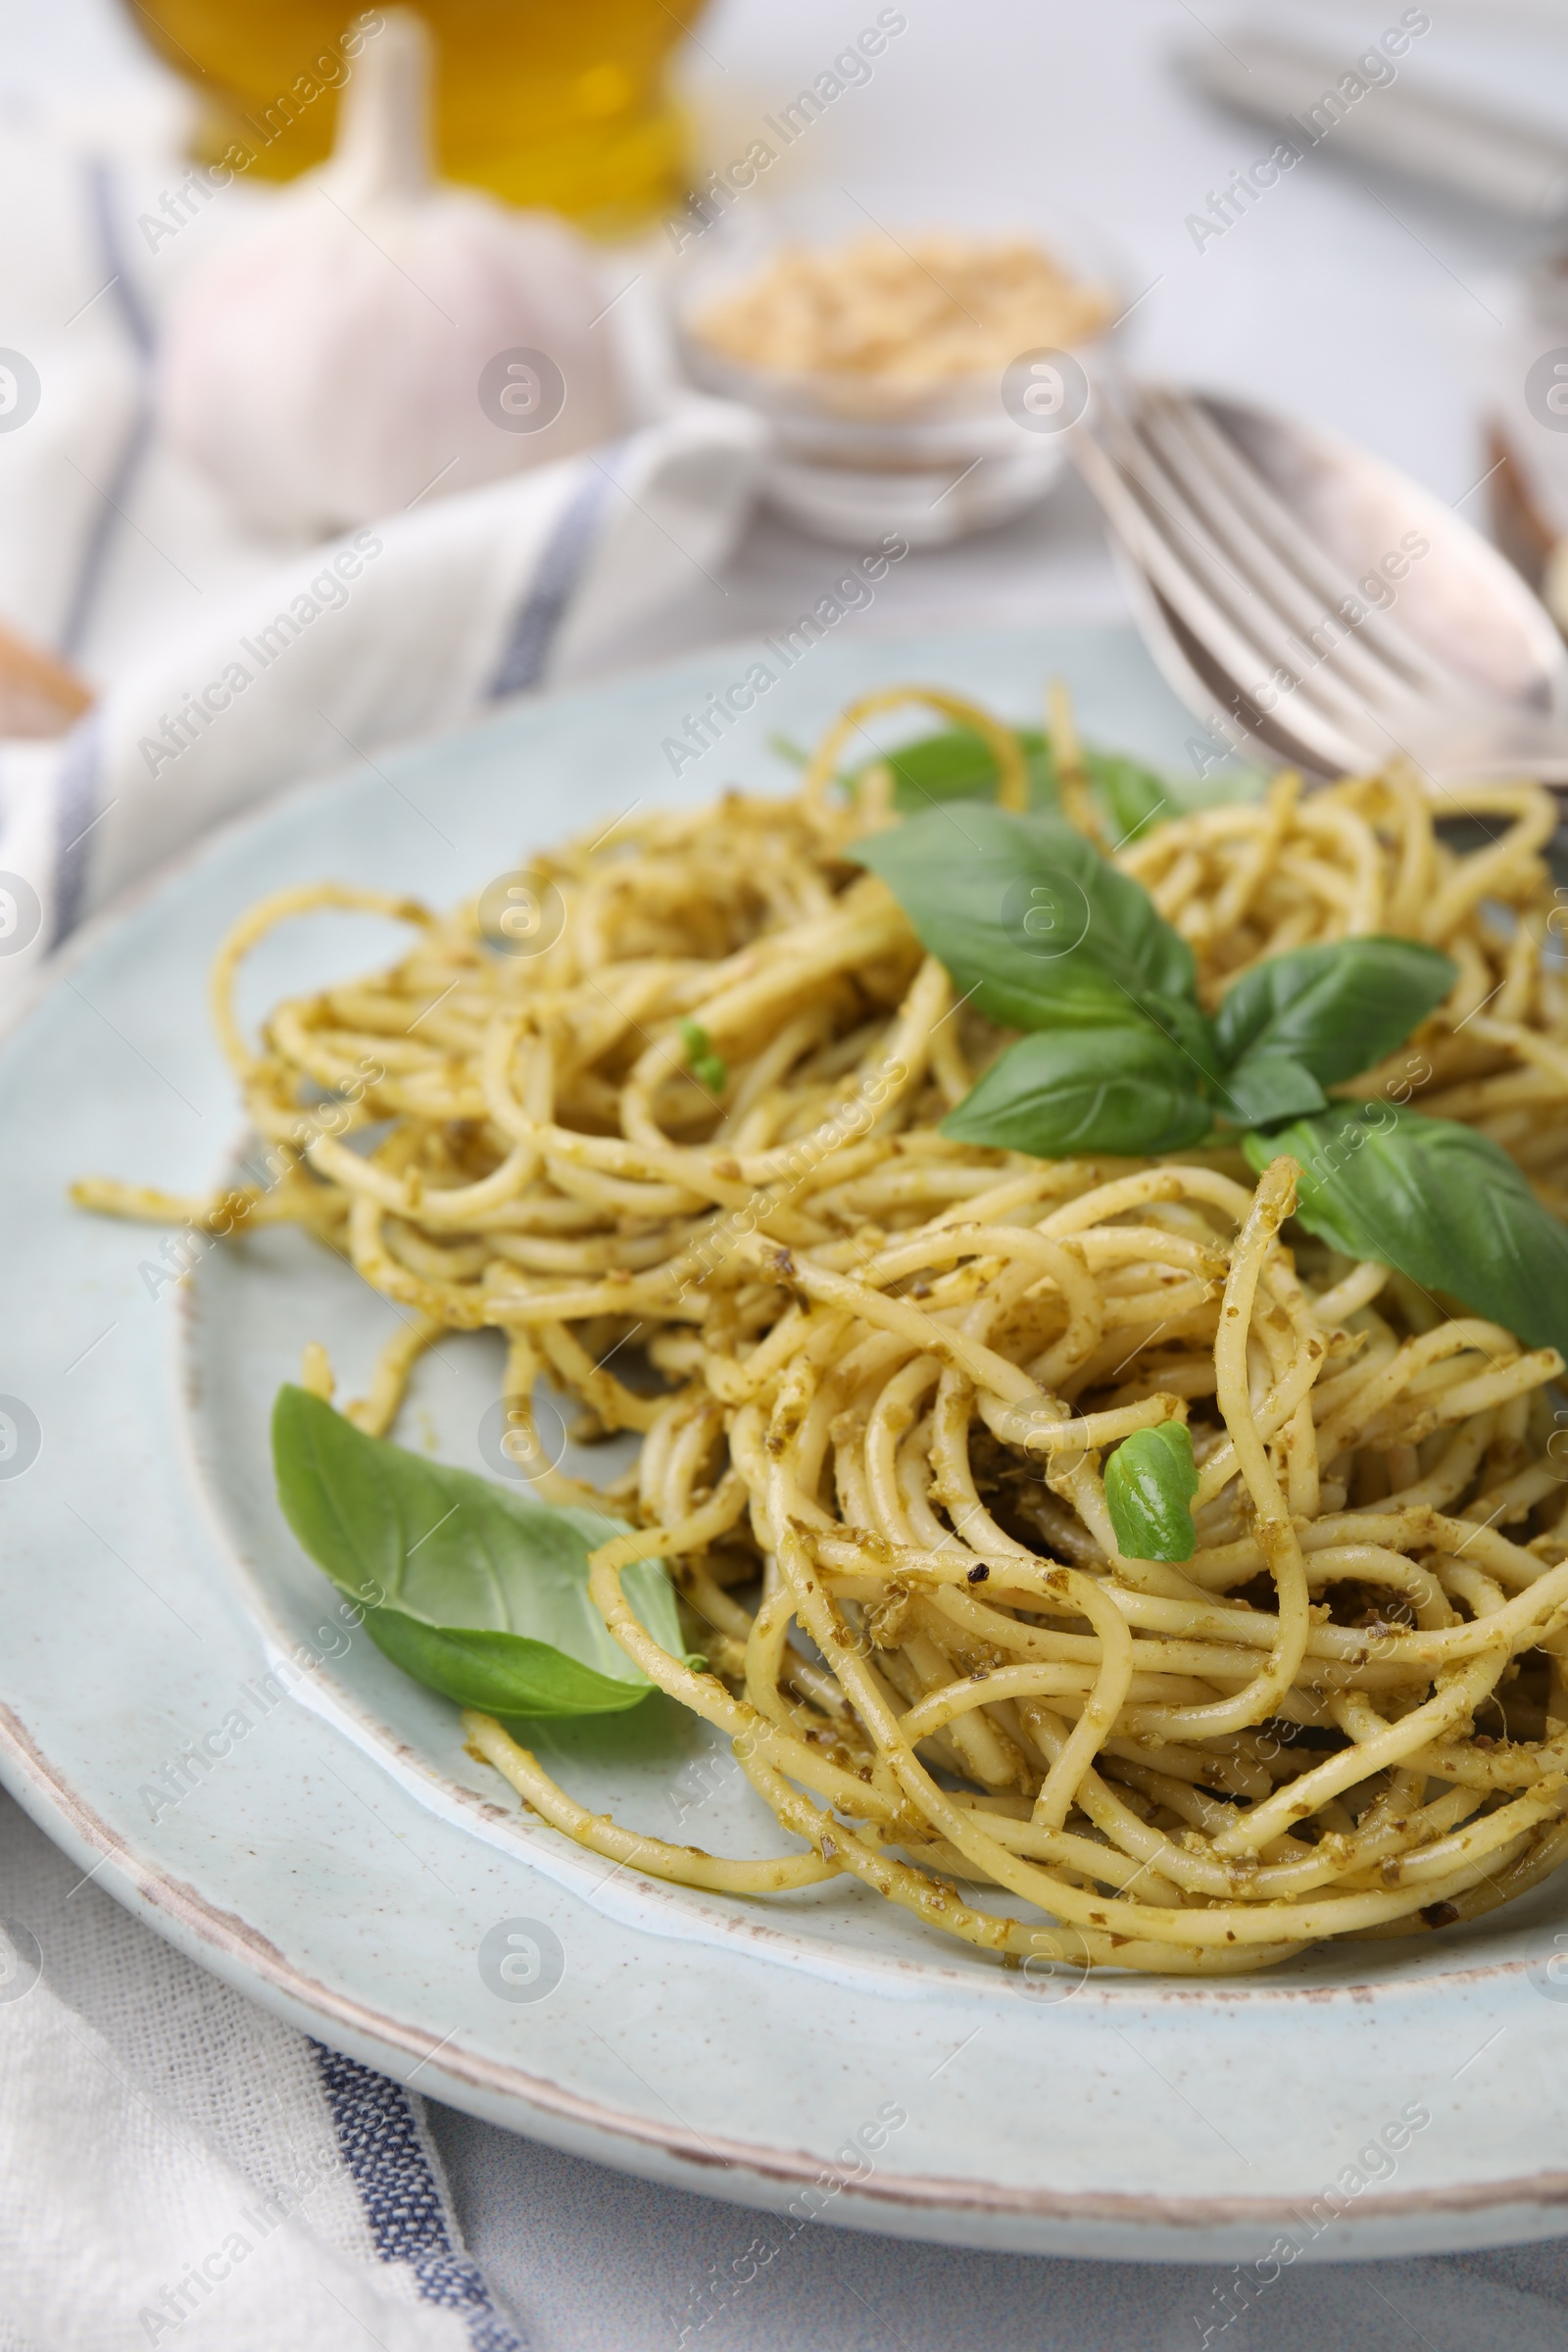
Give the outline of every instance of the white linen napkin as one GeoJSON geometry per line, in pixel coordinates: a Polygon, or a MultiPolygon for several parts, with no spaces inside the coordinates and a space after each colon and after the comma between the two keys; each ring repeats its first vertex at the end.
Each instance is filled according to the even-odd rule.
{"type": "Polygon", "coordinates": [[[385,2078],[308,2039],[172,1950],[88,1882],[3,1794],[0,1801],[0,2352],[106,2352],[176,2344],[186,2352],[338,2352],[372,2341],[388,2352],[521,2352],[519,2339],[464,2251],[419,2099],[385,2078]]]}

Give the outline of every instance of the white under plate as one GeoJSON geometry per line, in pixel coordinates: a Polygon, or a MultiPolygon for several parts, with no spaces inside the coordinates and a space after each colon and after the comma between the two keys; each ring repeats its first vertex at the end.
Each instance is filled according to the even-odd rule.
{"type": "MultiPolygon", "coordinates": [[[[336,1614],[337,1596],[291,1542],[270,1493],[266,1414],[309,1337],[325,1339],[350,1394],[361,1388],[393,1311],[340,1264],[286,1231],[209,1250],[186,1283],[169,1282],[163,1234],[73,1211],[64,1188],[87,1170],[196,1192],[220,1176],[238,1141],[232,1083],[208,1033],[202,977],[223,927],[264,890],[323,875],[454,900],[556,838],[644,804],[788,782],[765,732],[811,739],[852,693],[911,677],[969,692],[1025,720],[1051,672],[1069,678],[1089,739],[1186,768],[1187,723],[1130,634],[1106,631],[826,641],[676,782],[663,744],[763,654],[730,647],[679,667],[527,705],[288,802],[219,839],[72,952],[48,996],[0,1053],[0,1400],[23,1444],[0,1467],[0,1776],[82,1868],[189,1954],[306,2030],[438,2097],[584,2155],[690,2188],[850,2225],[982,2245],[1111,2256],[1253,2259],[1448,2251],[1559,2231],[1568,2216],[1568,1989],[1545,1965],[1568,1936],[1568,1878],[1460,1934],[1335,1949],[1255,1981],[1210,1985],[1115,1977],[1039,1990],[845,1882],[767,1901],[709,1897],[610,1868],[542,1826],[461,1748],[455,1708],[410,1683],[336,1614]],[[207,1760],[176,1802],[159,1777],[208,1734],[207,1760]]],[[[658,1695],[629,1717],[559,1729],[539,1744],[568,1788],[632,1825],[723,1851],[762,1850],[781,1835],[710,1735],[658,1695]]],[[[402,1434],[478,1469],[477,1421],[498,1388],[499,1343],[453,1336],[421,1363],[402,1434]]],[[[246,1007],[375,961],[396,936],[373,921],[334,915],[293,927],[257,956],[246,1007]]]]}

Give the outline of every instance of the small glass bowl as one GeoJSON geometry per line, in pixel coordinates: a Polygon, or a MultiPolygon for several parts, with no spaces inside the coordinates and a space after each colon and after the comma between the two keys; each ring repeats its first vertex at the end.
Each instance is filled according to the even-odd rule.
{"type": "Polygon", "coordinates": [[[940,544],[1014,516],[1045,496],[1067,457],[1065,431],[1083,414],[1090,395],[1089,368],[1102,352],[1126,300],[1126,270],[1086,223],[1006,198],[885,189],[833,190],[772,200],[759,193],[743,194],[685,248],[671,289],[673,332],[681,368],[697,388],[739,403],[766,418],[773,442],[762,479],[771,503],[806,531],[836,544],[859,546],[893,532],[912,546],[940,544]],[[1019,353],[1004,370],[992,366],[962,375],[923,378],[854,371],[793,371],[749,365],[716,350],[697,328],[712,303],[756,276],[784,246],[835,247],[879,229],[901,246],[931,230],[1020,237],[1046,251],[1074,280],[1104,295],[1110,325],[1066,352],[1040,349],[1019,353]]]}

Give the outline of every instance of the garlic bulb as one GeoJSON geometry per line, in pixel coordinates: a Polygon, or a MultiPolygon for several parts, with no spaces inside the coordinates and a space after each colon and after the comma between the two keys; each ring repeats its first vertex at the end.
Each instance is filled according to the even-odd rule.
{"type": "Polygon", "coordinates": [[[606,297],[585,240],[550,214],[516,212],[484,195],[432,181],[427,129],[427,36],[419,18],[388,9],[344,90],[333,157],[277,196],[264,225],[191,273],[172,310],[160,371],[158,410],[165,434],[224,490],[243,519],[271,534],[318,537],[404,508],[431,489],[440,496],[569,454],[612,434],[622,413],[610,326],[595,326],[606,297]]]}

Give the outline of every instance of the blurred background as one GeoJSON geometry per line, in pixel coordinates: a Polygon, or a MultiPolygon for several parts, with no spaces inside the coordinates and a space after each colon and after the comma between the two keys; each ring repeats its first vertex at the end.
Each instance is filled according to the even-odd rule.
{"type": "MultiPolygon", "coordinates": [[[[685,196],[764,141],[776,156],[723,210],[732,216],[840,192],[919,191],[936,216],[988,196],[1108,260],[1126,317],[1114,339],[1123,366],[1254,396],[1363,441],[1488,524],[1491,420],[1512,415],[1548,478],[1560,448],[1523,410],[1521,334],[1533,355],[1545,341],[1530,271],[1564,241],[1568,184],[1493,202],[1443,180],[1461,140],[1438,138],[1428,176],[1394,167],[1371,134],[1386,89],[1220,230],[1211,203],[1280,133],[1215,93],[1254,74],[1248,40],[1262,34],[1317,54],[1325,85],[1402,18],[1395,5],[1192,9],[1181,0],[1119,0],[1091,11],[1060,0],[915,0],[852,80],[831,69],[879,11],[812,0],[780,11],[760,0],[602,0],[570,8],[431,1],[436,136],[442,170],[514,203],[558,205],[585,227],[626,350],[634,404],[659,400],[648,338],[681,270],[704,258],[685,196]],[[785,143],[783,110],[826,76],[842,85],[785,143]]],[[[1,340],[76,367],[99,344],[99,425],[127,404],[109,293],[65,324],[87,280],[49,266],[67,240],[34,143],[64,141],[117,158],[119,236],[148,335],[178,319],[180,289],[279,204],[289,174],[326,155],[339,104],[335,87],[279,115],[277,102],[344,38],[330,0],[225,6],[219,0],[59,0],[46,12],[11,0],[0,14],[0,120],[8,136],[8,258],[0,268],[1,340]],[[237,140],[254,158],[214,191],[160,209],[192,157],[218,169],[237,140]],[[148,211],[175,231],[148,242],[148,211]]],[[[1,618],[99,682],[212,597],[239,586],[277,552],[194,460],[188,418],[117,492],[115,433],[45,466],[38,433],[0,435],[1,618]],[[123,509],[89,612],[68,612],[73,583],[39,564],[37,533],[74,548],[108,494],[123,509]]],[[[1022,515],[915,555],[889,579],[874,618],[1096,619],[1121,610],[1090,500],[1066,475],[1022,515]]],[[[1568,122],[1568,26],[1552,0],[1447,0],[1405,44],[1396,86],[1489,107],[1554,136],[1568,122]]],[[[768,625],[793,613],[823,571],[819,547],[763,502],[725,565],[621,635],[614,659],[626,662],[768,625]]],[[[332,324],[304,294],[291,338],[307,344],[332,324]]]]}

